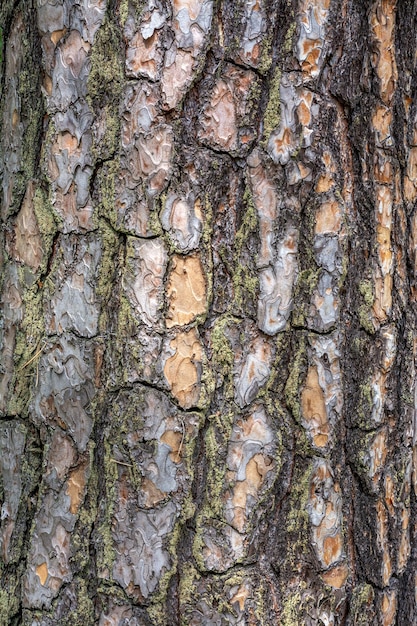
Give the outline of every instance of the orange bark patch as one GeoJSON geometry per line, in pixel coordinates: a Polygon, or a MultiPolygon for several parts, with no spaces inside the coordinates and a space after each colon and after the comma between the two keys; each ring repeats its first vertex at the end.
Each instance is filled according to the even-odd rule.
{"type": "Polygon", "coordinates": [[[399,550],[398,555],[398,571],[400,572],[404,571],[408,561],[410,554],[411,549],[410,545],[409,528],[409,512],[407,509],[403,508],[401,512],[401,538],[399,550]]]}
{"type": "Polygon", "coordinates": [[[62,39],[62,37],[66,34],[67,30],[65,27],[64,29],[53,31],[50,36],[51,40],[55,46],[56,46],[58,42],[62,39]]]}
{"type": "Polygon", "coordinates": [[[333,186],[334,182],[332,177],[327,175],[321,175],[318,180],[315,189],[317,193],[325,193],[329,191],[333,186]]]}
{"type": "Polygon", "coordinates": [[[394,495],[394,483],[391,476],[387,475],[385,479],[385,502],[389,512],[392,517],[395,511],[394,508],[394,504],[395,500],[394,495]]]}
{"type": "Polygon", "coordinates": [[[306,102],[302,101],[299,105],[297,109],[298,117],[299,121],[303,126],[307,126],[311,121],[311,113],[309,108],[308,107],[306,102]]]}
{"type": "Polygon", "coordinates": [[[378,277],[375,281],[375,301],[373,306],[373,310],[376,317],[380,322],[384,322],[391,311],[392,303],[392,276],[387,274],[384,278],[378,277]]]}
{"type": "Polygon", "coordinates": [[[204,111],[204,116],[201,122],[204,130],[200,137],[209,139],[229,150],[235,149],[237,145],[237,124],[236,115],[237,115],[234,97],[232,89],[224,80],[219,80],[214,87],[213,93],[210,104],[204,111]]]}
{"type": "Polygon", "coordinates": [[[317,368],[314,366],[309,368],[305,385],[301,396],[302,412],[307,428],[313,439],[314,444],[318,447],[324,447],[327,445],[329,436],[329,427],[326,410],[324,395],[319,383],[317,368]]]}
{"type": "Polygon", "coordinates": [[[388,587],[391,576],[392,570],[391,558],[389,551],[389,545],[387,531],[387,513],[382,501],[378,501],[376,509],[377,509],[377,532],[378,544],[383,556],[382,573],[383,585],[388,587]]]}
{"type": "Polygon", "coordinates": [[[44,586],[46,582],[48,575],[48,570],[46,562],[45,562],[40,565],[36,567],[36,573],[40,580],[42,586],[44,586]]]}
{"type": "Polygon", "coordinates": [[[183,408],[189,408],[197,402],[200,393],[199,374],[198,369],[201,363],[202,357],[202,348],[197,333],[195,329],[191,329],[188,333],[184,332],[179,333],[170,343],[171,348],[175,353],[167,359],[164,368],[164,374],[174,396],[183,408]]]}
{"type": "Polygon", "coordinates": [[[175,60],[169,67],[165,67],[162,79],[162,89],[165,99],[164,108],[174,108],[178,103],[183,95],[185,86],[192,76],[192,70],[194,63],[194,57],[190,51],[178,49],[176,53],[175,60]]]}
{"type": "Polygon", "coordinates": [[[43,80],[43,86],[47,94],[50,96],[52,95],[52,91],[53,85],[51,77],[49,75],[45,74],[43,80]]]}
{"type": "Polygon", "coordinates": [[[100,344],[95,346],[94,353],[94,383],[96,388],[101,388],[101,372],[102,368],[105,349],[104,345],[100,344]]]}
{"type": "Polygon", "coordinates": [[[371,461],[370,466],[370,474],[374,482],[378,481],[379,476],[379,472],[384,466],[387,454],[386,435],[386,431],[382,429],[375,437],[371,445],[370,452],[371,461]]]}
{"type": "Polygon", "coordinates": [[[81,466],[73,471],[70,475],[68,480],[67,487],[67,493],[70,498],[70,511],[72,514],[76,514],[78,510],[84,493],[86,477],[85,474],[85,466],[81,466]]]}
{"type": "Polygon", "coordinates": [[[397,600],[395,591],[385,591],[382,600],[382,612],[383,616],[382,619],[382,626],[391,626],[394,624],[397,608],[397,600]]]}
{"type": "Polygon", "coordinates": [[[323,555],[325,564],[328,565],[335,562],[340,558],[342,550],[342,539],[340,533],[338,533],[334,536],[328,536],[324,538],[323,545],[323,555]]]}
{"type": "Polygon", "coordinates": [[[140,32],[136,33],[130,42],[127,54],[126,66],[129,71],[135,74],[143,74],[152,79],[156,77],[156,73],[157,67],[155,59],[158,56],[157,51],[157,46],[159,38],[159,34],[156,30],[148,39],[144,39],[140,32]]]}
{"type": "Polygon", "coordinates": [[[321,53],[322,40],[318,39],[313,41],[307,40],[303,46],[303,50],[304,54],[306,54],[305,59],[301,64],[303,72],[310,74],[313,76],[317,73],[318,67],[318,63],[321,53]],[[306,55],[307,50],[309,50],[307,54],[306,55]]]}
{"type": "Polygon", "coordinates": [[[341,212],[339,204],[335,201],[323,203],[320,208],[316,216],[316,225],[315,230],[316,234],[320,234],[335,233],[339,232],[341,225],[341,212]]]}
{"type": "Polygon", "coordinates": [[[15,128],[19,122],[20,118],[18,111],[15,109],[14,108],[12,115],[12,124],[13,128],[15,128]]]}
{"type": "Polygon", "coordinates": [[[185,257],[175,255],[173,261],[173,265],[168,284],[167,290],[167,294],[169,301],[169,307],[166,324],[168,328],[178,325],[184,325],[192,321],[196,316],[205,312],[206,308],[206,286],[200,257],[196,255],[185,257]]]}
{"type": "Polygon", "coordinates": [[[165,499],[166,494],[157,488],[155,484],[148,478],[143,478],[141,485],[141,491],[144,496],[144,505],[147,507],[152,508],[165,499]]]}
{"type": "Polygon", "coordinates": [[[332,586],[333,588],[340,589],[345,583],[347,579],[349,571],[347,565],[341,565],[333,568],[329,571],[322,574],[321,576],[325,584],[332,586]]]}
{"type": "Polygon", "coordinates": [[[175,431],[171,430],[167,430],[161,437],[161,441],[166,444],[170,447],[172,451],[169,455],[171,459],[174,463],[179,463],[181,460],[181,453],[182,449],[183,437],[182,433],[175,431]]]}
{"type": "Polygon", "coordinates": [[[247,498],[250,497],[257,499],[257,495],[265,479],[266,474],[273,469],[273,464],[271,460],[261,454],[255,454],[249,461],[246,466],[245,475],[245,480],[237,482],[233,490],[233,505],[234,509],[233,526],[242,533],[247,519],[246,509],[247,503],[247,498]]]}
{"type": "Polygon", "coordinates": [[[177,15],[182,9],[186,9],[188,13],[191,20],[196,20],[200,12],[202,3],[201,0],[173,0],[174,12],[177,15]]]}
{"type": "Polygon", "coordinates": [[[372,118],[372,124],[377,136],[377,140],[381,143],[387,140],[390,136],[391,127],[392,119],[392,110],[384,106],[378,106],[375,111],[372,118]]]}
{"type": "Polygon", "coordinates": [[[380,262],[382,269],[386,272],[390,271],[392,264],[392,254],[390,246],[390,242],[391,230],[390,228],[379,225],[377,227],[377,234],[378,254],[380,262]]]}
{"type": "Polygon", "coordinates": [[[243,612],[245,608],[245,603],[249,596],[249,590],[245,583],[243,583],[238,589],[230,601],[232,605],[233,604],[237,603],[239,606],[240,611],[243,612]]]}
{"type": "Polygon", "coordinates": [[[42,262],[43,254],[42,242],[38,225],[33,206],[33,200],[35,192],[35,187],[33,182],[29,182],[21,209],[16,220],[15,229],[14,257],[22,262],[36,272],[42,262]]]}
{"type": "Polygon", "coordinates": [[[393,95],[396,85],[398,77],[395,56],[395,20],[396,0],[383,0],[375,5],[375,12],[371,17],[371,25],[377,45],[377,50],[373,57],[373,62],[380,80],[380,90],[381,96],[385,103],[389,103],[393,95]]]}
{"type": "Polygon", "coordinates": [[[392,165],[390,161],[382,158],[375,163],[374,170],[374,175],[375,179],[378,183],[387,184],[391,182],[393,174],[392,165]]]}
{"type": "Polygon", "coordinates": [[[417,148],[414,147],[409,150],[407,154],[407,173],[405,177],[404,184],[404,192],[406,200],[410,202],[415,200],[417,196],[417,148]]]}

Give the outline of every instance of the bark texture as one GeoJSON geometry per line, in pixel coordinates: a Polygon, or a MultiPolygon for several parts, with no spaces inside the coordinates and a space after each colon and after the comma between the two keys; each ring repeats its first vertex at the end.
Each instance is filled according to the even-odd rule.
{"type": "Polygon", "coordinates": [[[417,548],[416,296],[417,194],[417,5],[403,0],[3,0],[0,7],[1,73],[1,284],[2,298],[0,408],[0,624],[32,626],[104,626],[403,625],[416,624],[417,548]]]}

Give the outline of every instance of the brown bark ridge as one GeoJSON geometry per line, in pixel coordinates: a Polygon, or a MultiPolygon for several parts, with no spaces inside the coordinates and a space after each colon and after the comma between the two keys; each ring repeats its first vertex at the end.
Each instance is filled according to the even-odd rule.
{"type": "Polygon", "coordinates": [[[0,625],[49,626],[102,626],[407,625],[416,623],[417,519],[416,331],[417,197],[416,4],[405,0],[3,0],[0,7],[1,87],[1,291],[2,295],[0,407],[0,625]]]}

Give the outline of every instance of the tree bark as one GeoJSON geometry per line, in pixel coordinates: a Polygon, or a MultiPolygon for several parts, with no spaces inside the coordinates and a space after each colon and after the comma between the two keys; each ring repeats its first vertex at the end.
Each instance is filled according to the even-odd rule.
{"type": "Polygon", "coordinates": [[[0,408],[0,625],[164,626],[207,625],[407,625],[416,623],[417,513],[416,383],[417,105],[415,94],[417,35],[416,3],[397,0],[31,0],[3,0],[0,8],[1,74],[1,284],[2,298],[0,408]]]}

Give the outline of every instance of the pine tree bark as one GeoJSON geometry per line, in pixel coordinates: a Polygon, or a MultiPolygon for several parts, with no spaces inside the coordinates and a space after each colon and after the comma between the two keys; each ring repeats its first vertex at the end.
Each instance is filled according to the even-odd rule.
{"type": "Polygon", "coordinates": [[[171,0],[3,0],[0,10],[1,63],[2,297],[0,408],[0,624],[132,626],[219,625],[407,625],[416,623],[417,513],[416,383],[417,105],[415,94],[417,31],[415,3],[397,0],[171,0]]]}

